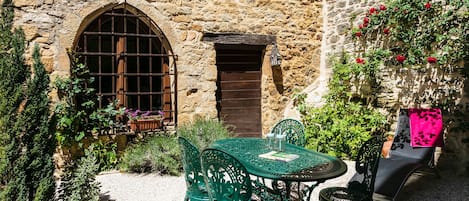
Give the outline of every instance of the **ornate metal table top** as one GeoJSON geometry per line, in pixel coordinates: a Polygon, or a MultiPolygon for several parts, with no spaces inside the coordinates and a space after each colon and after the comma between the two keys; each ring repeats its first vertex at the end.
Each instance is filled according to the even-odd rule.
{"type": "Polygon", "coordinates": [[[261,177],[286,181],[312,181],[325,180],[337,177],[343,174],[347,171],[347,166],[343,161],[335,157],[306,149],[302,147],[287,143],[285,152],[299,155],[299,158],[293,160],[288,162],[267,159],[259,157],[259,154],[263,154],[271,151],[266,147],[263,139],[257,138],[229,138],[216,141],[210,146],[212,147],[227,152],[239,160],[246,168],[249,173],[261,177]]]}

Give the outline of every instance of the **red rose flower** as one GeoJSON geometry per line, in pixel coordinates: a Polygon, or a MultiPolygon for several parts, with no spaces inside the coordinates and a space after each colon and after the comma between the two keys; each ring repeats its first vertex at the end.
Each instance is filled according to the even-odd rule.
{"type": "Polygon", "coordinates": [[[388,28],[386,28],[383,30],[384,34],[389,34],[390,33],[390,29],[388,28]]]}
{"type": "Polygon", "coordinates": [[[369,18],[367,17],[366,16],[363,20],[364,24],[368,24],[369,22],[369,18]]]}
{"type": "Polygon", "coordinates": [[[359,24],[359,29],[363,29],[364,25],[363,27],[363,24],[359,24]]]}
{"type": "Polygon", "coordinates": [[[396,59],[399,63],[403,63],[405,61],[406,57],[402,55],[398,55],[397,54],[396,59]]]}
{"type": "Polygon", "coordinates": [[[356,63],[360,64],[364,64],[365,63],[365,59],[361,58],[356,58],[356,63]]]}
{"type": "Polygon", "coordinates": [[[432,5],[430,2],[427,2],[425,5],[426,10],[427,9],[430,9],[432,5]]]}
{"type": "Polygon", "coordinates": [[[431,57],[431,56],[427,58],[428,63],[432,63],[432,64],[437,62],[437,58],[433,57],[431,57]]]}
{"type": "Polygon", "coordinates": [[[376,12],[376,8],[372,7],[371,7],[369,11],[369,14],[374,14],[376,12]]]}
{"type": "Polygon", "coordinates": [[[386,10],[386,6],[384,5],[380,5],[380,7],[379,7],[381,11],[382,11],[386,10]]]}
{"type": "Polygon", "coordinates": [[[362,33],[361,32],[357,32],[354,34],[358,37],[361,37],[362,33]]]}

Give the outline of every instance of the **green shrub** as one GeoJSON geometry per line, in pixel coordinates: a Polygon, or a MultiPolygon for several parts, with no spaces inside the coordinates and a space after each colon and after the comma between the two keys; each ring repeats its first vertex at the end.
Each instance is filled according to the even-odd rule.
{"type": "Polygon", "coordinates": [[[178,127],[177,131],[178,135],[187,139],[196,145],[201,150],[209,146],[212,142],[216,140],[230,137],[231,135],[230,131],[224,126],[222,122],[215,119],[196,119],[193,123],[189,123],[178,127]]]}
{"type": "Polygon", "coordinates": [[[180,160],[180,152],[177,141],[174,137],[162,136],[155,136],[146,140],[145,142],[128,147],[122,157],[120,165],[122,171],[137,172],[141,173],[146,172],[155,172],[160,174],[179,175],[182,169],[182,166],[180,160]]]}
{"type": "Polygon", "coordinates": [[[315,150],[342,158],[355,158],[362,143],[368,139],[375,132],[377,132],[386,125],[386,119],[383,115],[376,111],[365,107],[358,103],[339,101],[332,103],[328,103],[319,108],[312,108],[302,117],[305,124],[305,133],[307,140],[306,148],[315,150]]]}
{"type": "MultiPolygon", "coordinates": [[[[305,124],[306,147],[315,150],[342,158],[355,158],[362,143],[366,141],[373,133],[383,133],[388,126],[386,117],[377,111],[373,106],[376,98],[373,93],[365,95],[353,90],[354,88],[359,89],[364,85],[372,85],[369,83],[374,83],[375,78],[372,73],[368,73],[370,69],[379,64],[372,63],[365,65],[361,65],[351,62],[348,55],[344,53],[339,58],[332,58],[332,63],[333,73],[328,85],[329,87],[329,92],[325,97],[325,104],[317,108],[305,104],[305,96],[300,94],[295,96],[295,103],[302,116],[303,123],[305,124]]],[[[372,88],[376,86],[375,83],[370,91],[376,92],[380,88],[372,88]]]]}
{"type": "Polygon", "coordinates": [[[58,192],[58,196],[59,200],[66,201],[81,201],[85,200],[90,201],[99,201],[99,192],[100,194],[99,183],[95,179],[98,172],[99,165],[97,164],[97,160],[93,153],[94,147],[92,144],[85,152],[85,156],[79,159],[76,166],[72,163],[68,166],[62,179],[58,192]]]}
{"type": "MultiPolygon", "coordinates": [[[[181,156],[181,152],[178,144],[176,138],[168,136],[155,136],[147,139],[142,143],[131,146],[126,149],[121,159],[120,166],[122,171],[137,172],[141,173],[146,172],[153,172],[161,174],[178,175],[182,172],[181,156]]],[[[203,119],[197,119],[196,121],[180,126],[177,130],[178,135],[186,138],[202,149],[208,147],[209,144],[218,139],[226,138],[230,136],[230,133],[223,123],[217,120],[203,119]]]]}
{"type": "Polygon", "coordinates": [[[117,143],[112,142],[112,141],[108,142],[104,142],[100,140],[96,142],[91,143],[94,147],[91,154],[93,154],[96,158],[99,166],[98,171],[102,171],[114,169],[116,168],[118,164],[117,147],[117,143]]]}

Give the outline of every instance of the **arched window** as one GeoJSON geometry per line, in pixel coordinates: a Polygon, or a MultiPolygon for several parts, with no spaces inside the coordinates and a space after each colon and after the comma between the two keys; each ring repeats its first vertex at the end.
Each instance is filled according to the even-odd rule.
{"type": "Polygon", "coordinates": [[[174,122],[176,113],[175,76],[175,58],[172,54],[168,41],[155,24],[146,16],[127,4],[123,4],[103,13],[92,21],[81,34],[75,50],[81,61],[89,68],[91,76],[95,79],[93,87],[96,91],[99,106],[104,107],[112,100],[118,99],[121,106],[132,109],[139,109],[143,111],[165,111],[165,122],[174,122]]]}

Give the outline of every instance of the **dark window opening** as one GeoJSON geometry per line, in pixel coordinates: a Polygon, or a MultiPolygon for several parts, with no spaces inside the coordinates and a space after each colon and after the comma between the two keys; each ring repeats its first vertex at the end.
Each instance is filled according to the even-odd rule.
{"type": "Polygon", "coordinates": [[[151,111],[155,113],[159,110],[165,112],[165,122],[175,122],[176,108],[176,83],[174,57],[164,44],[168,44],[164,36],[157,29],[146,16],[132,13],[125,8],[115,8],[104,13],[93,21],[81,34],[76,48],[76,52],[80,59],[90,70],[90,74],[95,80],[92,87],[95,88],[99,107],[104,107],[112,100],[119,100],[119,104],[130,109],[139,109],[143,111],[151,111]]]}

